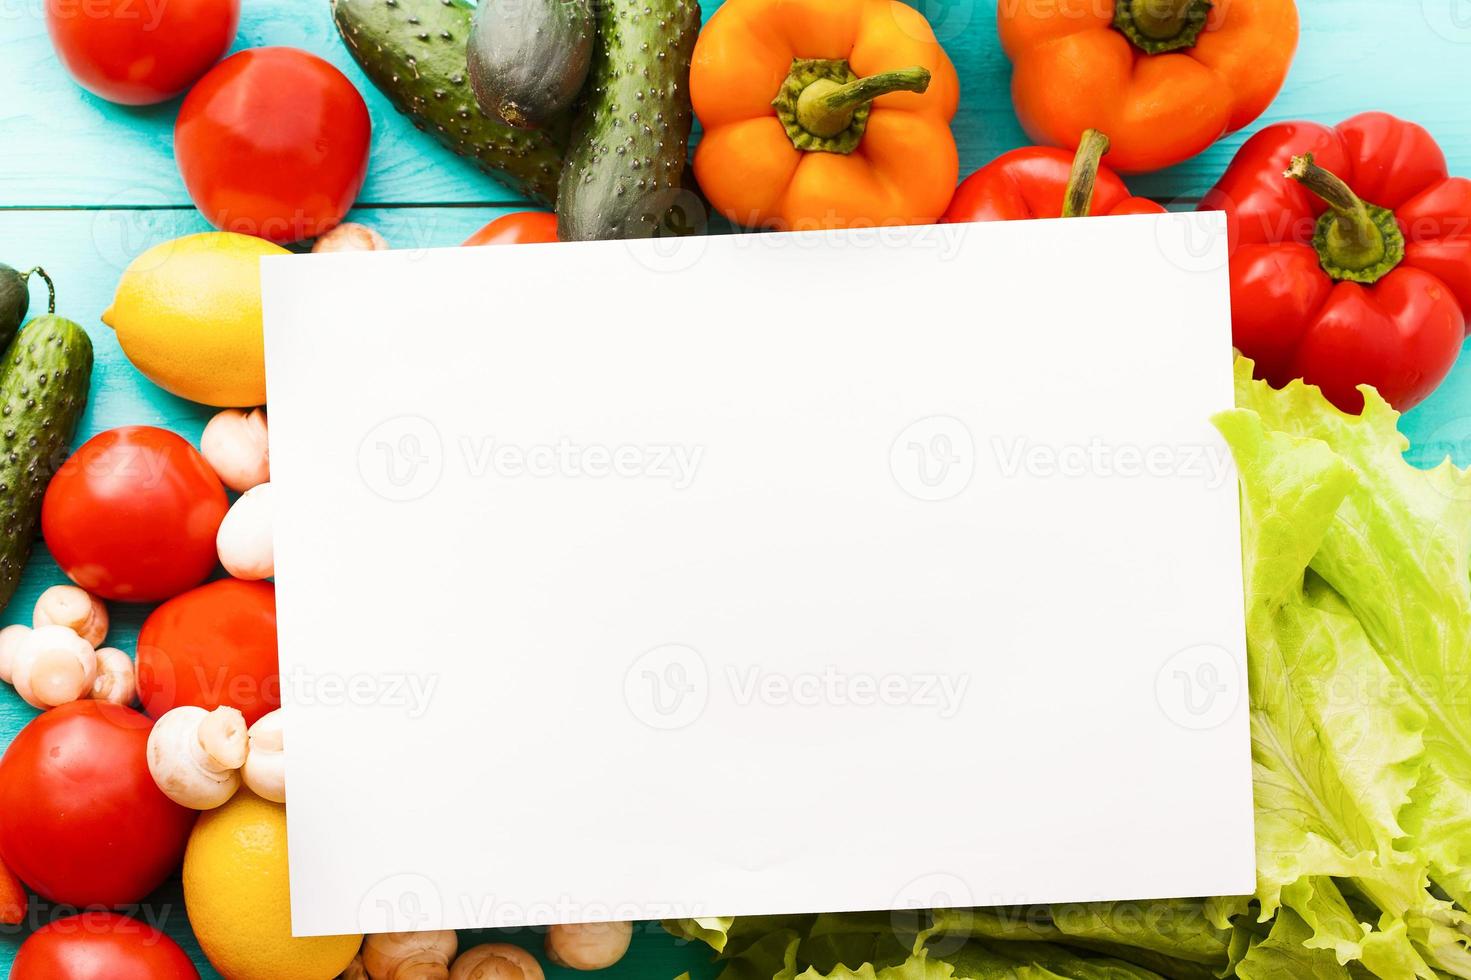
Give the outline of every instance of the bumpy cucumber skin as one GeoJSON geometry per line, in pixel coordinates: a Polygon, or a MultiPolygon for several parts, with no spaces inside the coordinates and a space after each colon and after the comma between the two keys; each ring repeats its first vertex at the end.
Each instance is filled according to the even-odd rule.
{"type": "Polygon", "coordinates": [[[51,479],[68,456],[71,439],[86,407],[93,365],[93,348],[87,333],[74,322],[51,314],[34,318],[6,350],[0,370],[0,482],[0,610],[12,599],[37,533],[44,494],[51,479]]]}
{"type": "Polygon", "coordinates": [[[8,346],[15,336],[24,320],[29,308],[28,278],[8,265],[0,264],[0,349],[8,346]]]}
{"type": "Polygon", "coordinates": [[[564,241],[641,238],[664,233],[666,212],[680,201],[692,119],[689,86],[690,61],[701,19],[698,0],[601,0],[597,5],[598,36],[591,71],[584,90],[558,192],[559,237],[564,241]]]}
{"type": "Polygon", "coordinates": [[[468,67],[471,86],[483,111],[517,128],[541,128],[570,112],[581,90],[591,65],[595,34],[591,0],[480,0],[474,15],[472,32],[468,47],[468,67]]]}
{"type": "Polygon", "coordinates": [[[478,106],[467,79],[467,50],[473,7],[462,0],[332,0],[333,19],[351,54],[373,83],[419,128],[456,153],[476,161],[480,169],[508,186],[519,195],[549,205],[555,198],[565,144],[566,120],[560,120],[540,131],[516,129],[486,115],[478,106]]]}

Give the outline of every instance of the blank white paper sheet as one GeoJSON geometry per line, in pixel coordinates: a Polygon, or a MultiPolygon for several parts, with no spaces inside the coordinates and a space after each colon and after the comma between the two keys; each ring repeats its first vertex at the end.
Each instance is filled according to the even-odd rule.
{"type": "Polygon", "coordinates": [[[1225,224],[1218,213],[815,233],[275,257],[263,260],[281,663],[287,720],[291,910],[298,935],[639,919],[1241,894],[1255,886],[1237,491],[1231,459],[1209,420],[1233,402],[1225,224]]]}

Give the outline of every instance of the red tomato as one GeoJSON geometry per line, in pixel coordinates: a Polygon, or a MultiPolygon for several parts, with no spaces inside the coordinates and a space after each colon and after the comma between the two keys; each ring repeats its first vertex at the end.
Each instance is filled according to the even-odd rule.
{"type": "Polygon", "coordinates": [[[11,980],[199,980],[199,974],[180,947],[157,929],[135,919],[109,912],[90,911],[49,923],[28,937],[17,953],[12,966],[11,980]]]}
{"type": "Polygon", "coordinates": [[[64,463],[49,485],[43,504],[42,529],[48,547],[61,569],[80,586],[102,598],[128,602],[155,602],[178,594],[202,582],[217,567],[216,536],[229,504],[219,479],[197,451],[180,436],[155,427],[131,426],[106,431],[92,438],[64,463]]]}
{"type": "Polygon", "coordinates": [[[362,188],[367,172],[371,133],[371,120],[361,95],[341,72],[320,57],[289,47],[266,47],[239,52],[218,65],[195,86],[182,105],[175,130],[175,153],[186,187],[201,212],[218,228],[261,237],[282,244],[322,235],[341,222],[362,188]]]}
{"type": "Polygon", "coordinates": [[[141,901],[179,866],[196,813],[170,801],[155,785],[146,763],[146,745],[152,722],[139,712],[105,702],[85,699],[50,710],[28,723],[0,759],[0,858],[39,895],[61,905],[114,907],[141,901]]]}
{"type": "Polygon", "coordinates": [[[60,60],[80,85],[104,99],[127,105],[146,105],[165,101],[185,91],[225,54],[235,37],[240,15],[240,0],[46,0],[47,26],[60,60]]]}
{"type": "Polygon", "coordinates": [[[463,243],[465,247],[498,244],[553,243],[558,241],[556,215],[546,212],[526,211],[504,215],[494,220],[478,231],[463,243]]]}
{"type": "Polygon", "coordinates": [[[227,704],[240,710],[249,724],[280,706],[280,683],[277,646],[275,592],[272,583],[226,579],[204,585],[164,603],[145,619],[138,638],[137,663],[139,697],[145,711],[155,718],[180,705],[194,705],[211,709],[227,704]]]}

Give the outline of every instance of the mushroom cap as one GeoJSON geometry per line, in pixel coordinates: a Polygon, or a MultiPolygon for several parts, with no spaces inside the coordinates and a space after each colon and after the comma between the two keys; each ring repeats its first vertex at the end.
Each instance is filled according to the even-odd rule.
{"type": "Polygon", "coordinates": [[[319,238],[313,245],[311,251],[317,253],[372,251],[388,250],[388,243],[380,233],[373,229],[358,223],[344,222],[319,238]]]}
{"type": "Polygon", "coordinates": [[[219,528],[217,535],[217,549],[221,563],[233,577],[245,580],[260,580],[274,576],[273,517],[273,500],[270,483],[263,483],[247,491],[231,506],[219,528]]]}
{"type": "Polygon", "coordinates": [[[198,706],[186,705],[171,710],[158,719],[149,735],[147,750],[148,767],[158,788],[174,802],[191,809],[206,810],[217,808],[233,797],[240,784],[239,766],[245,762],[248,743],[243,715],[235,708],[223,707],[210,711],[198,706]]]}
{"type": "Polygon", "coordinates": [[[451,970],[449,980],[545,980],[544,970],[533,955],[518,946],[501,943],[479,945],[464,952],[455,962],[451,970]]]}
{"type": "Polygon", "coordinates": [[[631,944],[632,922],[604,922],[551,926],[546,937],[546,951],[549,958],[558,965],[577,970],[597,970],[609,967],[621,960],[631,944]]]}
{"type": "Polygon", "coordinates": [[[216,414],[206,426],[201,438],[201,453],[225,485],[239,493],[270,480],[267,413],[263,407],[249,410],[227,409],[216,414]]]}
{"type": "Polygon", "coordinates": [[[81,699],[90,693],[97,671],[97,658],[92,646],[72,629],[59,625],[42,625],[19,637],[10,666],[13,683],[18,694],[31,706],[44,710],[81,699]]]}
{"type": "Polygon", "coordinates": [[[12,674],[15,655],[21,640],[30,633],[32,628],[21,624],[13,624],[0,630],[0,681],[7,683],[13,683],[12,674]]]}
{"type": "Polygon", "coordinates": [[[399,932],[367,935],[361,953],[363,966],[372,980],[448,980],[450,963],[458,948],[458,935],[452,930],[420,932],[399,932]]]}
{"type": "Polygon", "coordinates": [[[97,649],[98,670],[90,696],[94,699],[107,701],[125,706],[133,704],[137,694],[136,671],[132,658],[122,650],[115,648],[97,649]]]}

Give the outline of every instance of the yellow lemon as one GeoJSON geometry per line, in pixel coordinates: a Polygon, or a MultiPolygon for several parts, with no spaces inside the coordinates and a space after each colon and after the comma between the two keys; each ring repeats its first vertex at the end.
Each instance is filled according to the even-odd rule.
{"type": "Polygon", "coordinates": [[[290,929],[285,807],[262,799],[242,788],[228,804],[201,815],[188,841],[183,870],[185,906],[201,949],[225,980],[333,980],[353,960],[362,942],[362,935],[292,939],[290,929]]]}
{"type": "Polygon", "coordinates": [[[248,407],[266,403],[266,393],[259,269],[261,256],[288,254],[286,250],[262,239],[238,234],[214,232],[191,235],[160,244],[139,255],[122,274],[113,303],[101,319],[116,331],[122,350],[143,374],[165,390],[190,400],[217,407],[248,407]]]}

